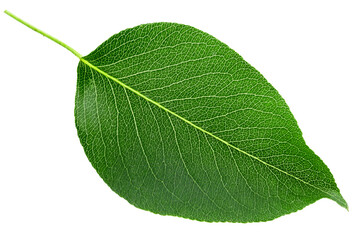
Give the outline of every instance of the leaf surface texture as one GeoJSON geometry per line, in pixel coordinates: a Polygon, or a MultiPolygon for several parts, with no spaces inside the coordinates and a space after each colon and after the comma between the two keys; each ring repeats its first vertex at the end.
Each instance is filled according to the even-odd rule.
{"type": "Polygon", "coordinates": [[[111,189],[136,207],[164,215],[171,215],[203,221],[242,222],[267,221],[303,208],[321,198],[330,198],[342,206],[347,207],[328,168],[316,154],[306,145],[301,132],[285,101],[260,73],[245,61],[240,55],[212,36],[193,27],[172,23],[155,23],[142,25],[122,31],[106,41],[79,62],[75,114],[79,138],[91,163],[111,189]]]}

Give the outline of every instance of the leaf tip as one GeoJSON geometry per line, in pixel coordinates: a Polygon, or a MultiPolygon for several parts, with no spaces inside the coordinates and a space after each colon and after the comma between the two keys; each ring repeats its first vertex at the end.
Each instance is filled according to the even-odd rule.
{"type": "Polygon", "coordinates": [[[341,195],[339,192],[339,201],[337,201],[338,204],[344,208],[349,212],[349,207],[346,201],[341,195]]]}
{"type": "Polygon", "coordinates": [[[333,200],[348,211],[349,211],[349,207],[346,201],[343,197],[339,191],[331,191],[333,192],[329,193],[331,201],[332,200],[333,200]]]}

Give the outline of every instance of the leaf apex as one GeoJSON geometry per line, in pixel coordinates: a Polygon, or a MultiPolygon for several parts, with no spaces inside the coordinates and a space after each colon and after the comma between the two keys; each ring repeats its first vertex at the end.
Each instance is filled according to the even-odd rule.
{"type": "Polygon", "coordinates": [[[330,199],[334,201],[340,205],[340,206],[344,208],[348,211],[349,211],[349,209],[348,205],[346,201],[343,197],[339,191],[332,191],[334,192],[330,193],[330,199]]]}

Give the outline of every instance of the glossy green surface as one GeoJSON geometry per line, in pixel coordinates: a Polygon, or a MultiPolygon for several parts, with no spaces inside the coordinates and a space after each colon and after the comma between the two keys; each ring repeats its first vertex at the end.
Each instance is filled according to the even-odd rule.
{"type": "Polygon", "coordinates": [[[78,134],[87,156],[94,167],[111,189],[136,207],[164,215],[171,215],[203,221],[242,222],[267,221],[303,208],[321,198],[330,198],[346,208],[346,202],[342,197],[330,171],[305,143],[295,120],[284,100],[262,75],[225,44],[208,34],[189,26],[172,23],[156,23],[141,25],[121,32],[112,37],[79,62],[75,114],[78,134]]]}

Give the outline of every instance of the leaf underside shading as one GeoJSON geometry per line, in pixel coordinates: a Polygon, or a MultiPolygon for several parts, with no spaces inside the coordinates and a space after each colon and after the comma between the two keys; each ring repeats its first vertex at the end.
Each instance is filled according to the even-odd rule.
{"type": "Polygon", "coordinates": [[[301,131],[284,100],[262,75],[225,44],[210,35],[190,26],[172,23],[155,23],[141,25],[121,32],[113,36],[79,62],[75,112],[78,134],[87,156],[95,169],[112,190],[135,206],[155,213],[211,222],[246,222],[267,221],[298,210],[322,198],[328,198],[347,208],[332,175],[327,167],[304,142],[301,131]]]}

